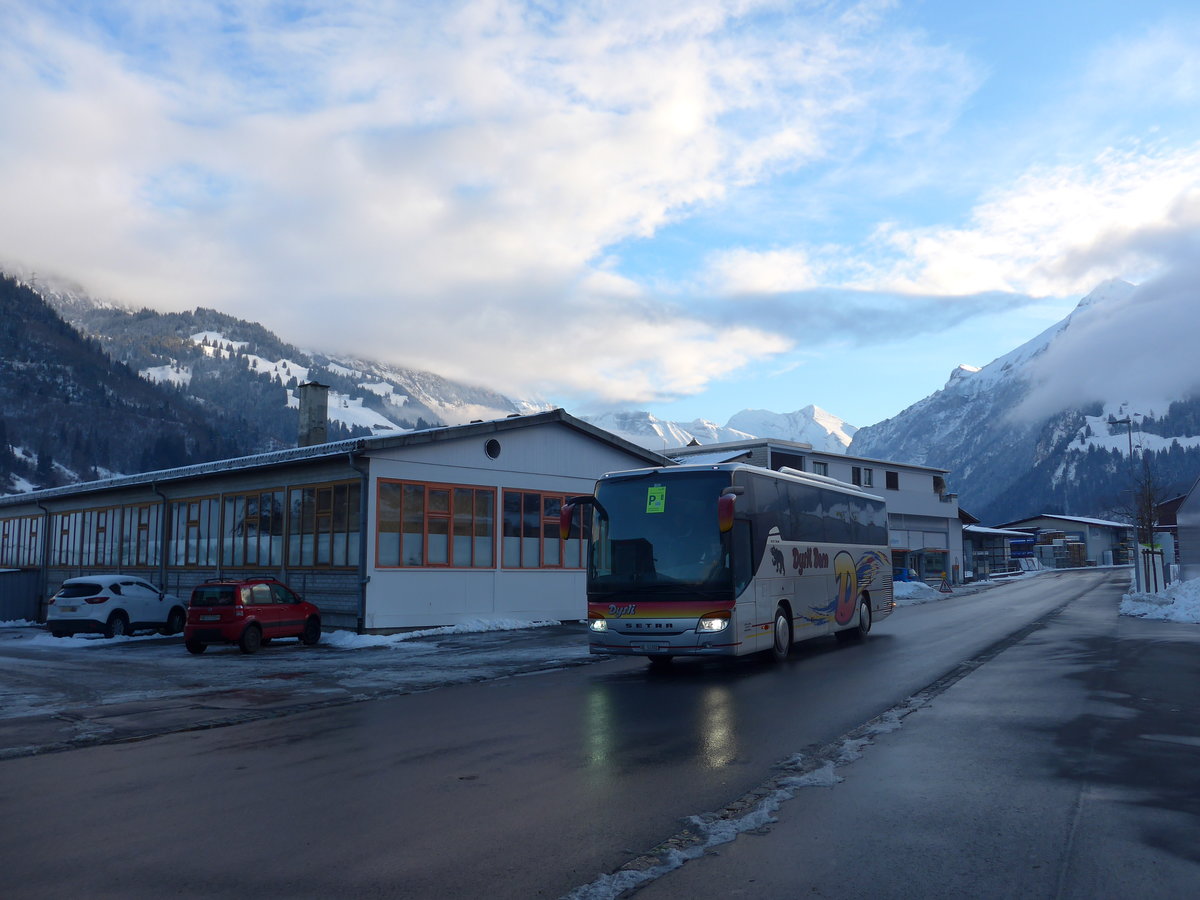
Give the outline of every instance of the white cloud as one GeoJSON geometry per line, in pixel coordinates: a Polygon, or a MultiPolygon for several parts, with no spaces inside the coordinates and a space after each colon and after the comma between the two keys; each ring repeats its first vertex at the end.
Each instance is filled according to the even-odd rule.
{"type": "Polygon", "coordinates": [[[709,256],[703,279],[715,291],[730,295],[780,293],[808,290],[821,284],[815,272],[807,251],[802,248],[775,249],[758,253],[744,248],[716,252],[709,256]]]}
{"type": "Polygon", "coordinates": [[[990,290],[1042,296],[1081,294],[1103,279],[1121,276],[1137,279],[1157,272],[1164,261],[1131,236],[1141,232],[1156,232],[1170,223],[1200,181],[1200,145],[1182,149],[1138,148],[1122,152],[1108,150],[1086,164],[1034,169],[1007,188],[997,190],[975,208],[966,226],[907,229],[896,225],[882,226],[874,237],[885,258],[853,283],[858,289],[892,291],[924,295],[961,295],[990,290]]]}
{"type": "MultiPolygon", "coordinates": [[[[40,3],[9,4],[0,48],[0,250],[9,264],[77,280],[90,291],[136,305],[176,309],[205,305],[264,322],[298,344],[350,349],[516,391],[545,388],[546,356],[557,357],[555,392],[640,402],[697,390],[748,361],[781,352],[789,343],[758,329],[729,327],[696,306],[650,297],[605,261],[620,242],[649,236],[749,183],[759,184],[815,161],[942,126],[975,83],[961,56],[885,26],[886,4],[811,5],[747,0],[721,2],[530,4],[499,1],[446,4],[145,4],[131,0],[88,9],[40,3]]],[[[784,249],[764,267],[730,253],[723,273],[729,284],[760,284],[770,290],[807,284],[803,254],[784,249]]]]}
{"type": "Polygon", "coordinates": [[[1189,253],[1175,259],[1165,273],[1144,283],[1121,302],[1107,302],[1075,312],[1069,327],[1030,366],[1032,390],[1016,414],[1035,419],[1068,407],[1098,402],[1115,405],[1124,402],[1134,411],[1164,413],[1170,400],[1200,395],[1200,368],[1195,363],[1196,348],[1200,345],[1200,318],[1196,317],[1200,288],[1200,231],[1195,231],[1189,253]]]}

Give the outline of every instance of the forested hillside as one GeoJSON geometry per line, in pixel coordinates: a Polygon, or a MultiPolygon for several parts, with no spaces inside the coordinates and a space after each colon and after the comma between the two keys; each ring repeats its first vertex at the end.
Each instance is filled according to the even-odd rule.
{"type": "Polygon", "coordinates": [[[129,367],[111,360],[97,343],[82,337],[29,288],[8,277],[0,275],[0,489],[10,490],[19,478],[41,487],[116,473],[147,471],[234,455],[242,449],[238,439],[216,424],[208,413],[173,390],[155,385],[137,376],[129,367]]]}

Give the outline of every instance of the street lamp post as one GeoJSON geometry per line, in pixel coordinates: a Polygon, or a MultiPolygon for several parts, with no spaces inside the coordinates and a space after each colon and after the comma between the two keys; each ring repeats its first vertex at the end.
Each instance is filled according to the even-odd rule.
{"type": "Polygon", "coordinates": [[[1133,552],[1134,586],[1135,592],[1142,592],[1142,581],[1140,563],[1140,545],[1138,533],[1138,526],[1139,500],[1137,496],[1133,463],[1132,424],[1132,416],[1129,415],[1122,419],[1108,419],[1108,425],[1126,425],[1129,442],[1129,467],[1131,483],[1131,490],[1134,506],[1134,531],[1133,552]]]}

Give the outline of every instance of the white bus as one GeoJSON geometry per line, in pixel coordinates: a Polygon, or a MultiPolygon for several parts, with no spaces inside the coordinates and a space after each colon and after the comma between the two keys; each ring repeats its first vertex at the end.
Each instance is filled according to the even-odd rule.
{"type": "Polygon", "coordinates": [[[796,641],[831,634],[842,640],[859,640],[894,609],[886,508],[881,498],[834,479],[789,469],[778,472],[744,464],[730,463],[715,465],[692,465],[610,473],[599,479],[593,496],[575,498],[563,511],[564,528],[571,525],[576,504],[592,505],[587,581],[590,651],[597,654],[644,655],[656,664],[676,656],[734,656],[764,651],[784,660],[796,641]]]}

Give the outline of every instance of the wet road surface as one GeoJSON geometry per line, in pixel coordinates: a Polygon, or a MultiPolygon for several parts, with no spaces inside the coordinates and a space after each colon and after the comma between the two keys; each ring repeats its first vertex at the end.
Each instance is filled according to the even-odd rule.
{"type": "MultiPolygon", "coordinates": [[[[988,733],[979,717],[996,712],[992,729],[1018,748],[1032,741],[1026,730],[1018,740],[999,712],[1025,710],[1019,685],[1052,686],[1038,732],[1068,765],[1079,744],[1059,747],[1049,725],[1073,723],[1085,745],[1092,689],[1079,687],[1092,666],[1110,670],[1108,661],[1037,643],[1081,609],[1101,622],[1115,620],[1121,582],[1110,572],[1049,575],[975,595],[897,611],[864,645],[843,647],[831,640],[812,641],[782,667],[747,659],[724,665],[683,663],[664,673],[651,672],[641,660],[619,660],[278,715],[225,728],[174,731],[155,738],[0,761],[0,797],[6,822],[21,822],[17,837],[0,844],[0,866],[17,896],[221,896],[251,893],[268,896],[561,897],[625,866],[643,866],[694,814],[722,814],[778,776],[780,763],[825,747],[932,686],[948,686],[845,770],[843,784],[798,795],[780,808],[781,822],[762,835],[743,835],[715,857],[698,859],[644,887],[646,896],[740,896],[752,878],[780,872],[779,881],[758,881],[754,896],[797,896],[817,888],[842,897],[841,873],[898,845],[917,858],[950,846],[981,865],[955,884],[1007,885],[1008,870],[982,862],[1014,858],[1011,849],[930,816],[916,818],[875,782],[854,796],[852,774],[876,771],[870,760],[949,705],[947,697],[1018,659],[1008,683],[957,709],[965,738],[932,742],[962,749],[966,762],[925,749],[892,766],[893,771],[929,765],[928,809],[950,808],[980,789],[1006,795],[999,772],[1013,758],[1018,783],[1026,784],[1024,759],[1005,752],[984,768],[973,767],[970,735],[988,733]],[[797,816],[814,830],[806,838],[722,874],[720,867],[738,849],[786,834],[784,817],[819,794],[835,812],[797,816]],[[717,873],[699,889],[685,880],[715,864],[717,873]],[[1075,683],[1056,674],[1059,665],[1078,675],[1075,683]]],[[[1046,819],[1036,803],[1056,804],[1055,792],[1032,790],[1012,820],[1046,819]]],[[[997,737],[980,743],[984,749],[1004,747],[997,737]]]]}

